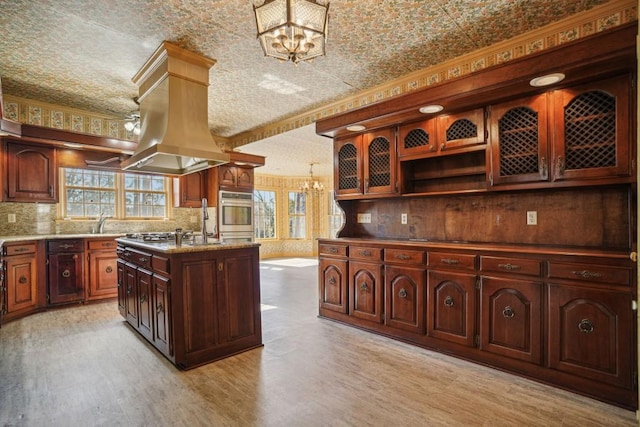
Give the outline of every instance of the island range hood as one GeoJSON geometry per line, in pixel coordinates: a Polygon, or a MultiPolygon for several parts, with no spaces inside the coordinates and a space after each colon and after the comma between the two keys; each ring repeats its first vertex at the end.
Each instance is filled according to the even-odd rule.
{"type": "Polygon", "coordinates": [[[208,124],[208,98],[209,70],[215,64],[214,60],[183,49],[165,40],[132,80],[139,87],[140,121],[141,131],[137,148],[132,156],[121,164],[123,170],[172,175],[182,175],[202,170],[229,162],[230,156],[217,145],[210,132],[208,124]]]}

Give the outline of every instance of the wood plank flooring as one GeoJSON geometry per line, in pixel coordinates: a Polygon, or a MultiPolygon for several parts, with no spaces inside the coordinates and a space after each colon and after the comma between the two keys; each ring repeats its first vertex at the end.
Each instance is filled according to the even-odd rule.
{"type": "Polygon", "coordinates": [[[179,371],[133,331],[118,314],[115,301],[46,312],[4,325],[0,332],[0,426],[408,426],[636,426],[635,413],[555,388],[317,318],[317,280],[314,260],[299,260],[298,267],[280,265],[275,261],[261,262],[264,348],[254,350],[186,372],[179,371]]]}

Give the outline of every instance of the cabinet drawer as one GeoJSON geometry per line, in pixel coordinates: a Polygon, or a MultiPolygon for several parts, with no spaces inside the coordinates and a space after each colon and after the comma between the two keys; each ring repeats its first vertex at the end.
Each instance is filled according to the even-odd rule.
{"type": "Polygon", "coordinates": [[[428,266],[431,267],[448,268],[468,270],[475,270],[475,262],[476,256],[469,254],[443,253],[435,252],[428,252],[428,266]]]}
{"type": "Polygon", "coordinates": [[[8,256],[15,255],[19,255],[32,253],[36,253],[36,243],[34,242],[32,243],[25,243],[9,245],[4,245],[3,253],[8,256]]]}
{"type": "Polygon", "coordinates": [[[319,244],[319,253],[323,255],[346,256],[347,254],[347,246],[343,245],[323,244],[319,244]]]}
{"type": "Polygon", "coordinates": [[[64,239],[66,240],[61,240],[47,241],[47,251],[51,253],[52,252],[60,253],[61,252],[83,252],[84,250],[83,239],[64,239]]]}
{"type": "Polygon", "coordinates": [[[151,264],[154,272],[158,272],[166,275],[170,275],[170,265],[169,258],[157,255],[153,255],[151,259],[151,264]]]}
{"type": "Polygon", "coordinates": [[[385,249],[384,254],[384,261],[388,262],[404,264],[425,264],[425,252],[418,250],[394,249],[385,249]]]}
{"type": "Polygon", "coordinates": [[[542,262],[538,260],[485,256],[481,256],[480,261],[480,270],[483,272],[510,273],[526,275],[539,277],[542,272],[542,262]]]}
{"type": "Polygon", "coordinates": [[[140,266],[144,267],[151,268],[151,262],[152,258],[151,254],[146,253],[138,250],[127,247],[122,248],[118,248],[118,253],[119,257],[129,262],[136,264],[136,266],[140,266]]]}
{"type": "Polygon", "coordinates": [[[595,282],[607,284],[620,285],[629,286],[632,282],[632,268],[617,267],[589,264],[559,263],[561,262],[549,262],[549,270],[548,277],[552,279],[562,279],[577,280],[585,282],[595,282]]]}
{"type": "Polygon", "coordinates": [[[116,249],[117,243],[113,240],[89,240],[88,243],[88,249],[91,250],[116,249]]]}
{"type": "Polygon", "coordinates": [[[374,260],[378,260],[378,261],[382,259],[382,248],[377,248],[358,246],[349,246],[349,258],[359,259],[374,260]]]}

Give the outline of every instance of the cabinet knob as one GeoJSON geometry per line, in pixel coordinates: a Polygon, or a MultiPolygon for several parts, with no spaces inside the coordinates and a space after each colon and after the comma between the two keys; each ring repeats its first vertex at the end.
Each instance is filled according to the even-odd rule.
{"type": "Polygon", "coordinates": [[[334,277],[330,277],[328,281],[328,284],[333,285],[336,283],[336,279],[334,277]]]}
{"type": "Polygon", "coordinates": [[[156,313],[159,314],[164,312],[165,311],[163,305],[160,303],[159,303],[156,308],[156,313]]]}
{"type": "Polygon", "coordinates": [[[506,264],[498,264],[498,267],[505,270],[510,271],[515,270],[519,270],[521,267],[518,265],[508,263],[506,264]]]}
{"type": "Polygon", "coordinates": [[[578,329],[583,333],[592,333],[594,330],[594,326],[592,322],[588,319],[583,319],[579,322],[578,327],[578,329]]]}
{"type": "Polygon", "coordinates": [[[407,298],[408,295],[406,290],[403,288],[401,288],[398,294],[399,297],[405,299],[403,298],[407,298]]]}
{"type": "Polygon", "coordinates": [[[367,284],[363,282],[360,286],[360,290],[364,292],[368,290],[368,286],[367,284]]]}
{"type": "Polygon", "coordinates": [[[25,276],[20,276],[20,279],[19,277],[18,281],[20,284],[24,284],[27,283],[28,280],[27,279],[25,276]]]}
{"type": "Polygon", "coordinates": [[[67,268],[66,270],[62,271],[61,276],[64,278],[66,278],[70,277],[71,274],[69,270],[67,268]]]}
{"type": "Polygon", "coordinates": [[[447,307],[452,307],[454,304],[454,300],[451,296],[447,296],[444,300],[444,305],[447,307]]]}
{"type": "Polygon", "coordinates": [[[515,313],[512,307],[508,306],[507,306],[503,309],[502,313],[504,318],[513,318],[515,314],[515,313]]]}
{"type": "Polygon", "coordinates": [[[105,270],[106,273],[111,273],[113,272],[113,268],[111,266],[107,266],[105,270]]]}
{"type": "Polygon", "coordinates": [[[144,303],[147,299],[147,295],[143,293],[143,295],[142,293],[139,299],[140,303],[144,303]]]}

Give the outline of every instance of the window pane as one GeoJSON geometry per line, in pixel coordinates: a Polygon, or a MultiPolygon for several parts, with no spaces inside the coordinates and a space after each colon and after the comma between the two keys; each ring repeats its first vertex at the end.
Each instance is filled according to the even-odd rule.
{"type": "Polygon", "coordinates": [[[289,192],[288,195],[289,229],[289,238],[306,238],[306,230],[305,226],[306,222],[306,197],[304,193],[298,192],[289,192]]]}
{"type": "Polygon", "coordinates": [[[256,190],[254,192],[254,235],[256,239],[267,239],[276,237],[275,220],[275,201],[276,193],[272,191],[256,190]]]}
{"type": "Polygon", "coordinates": [[[289,218],[289,237],[292,238],[299,238],[297,239],[305,238],[306,233],[305,232],[305,216],[293,216],[289,218]]]}
{"type": "Polygon", "coordinates": [[[69,168],[64,170],[64,175],[66,202],[65,217],[97,217],[102,213],[113,216],[115,212],[115,172],[87,170],[69,168]],[[99,188],[105,189],[101,192],[99,188]]]}

